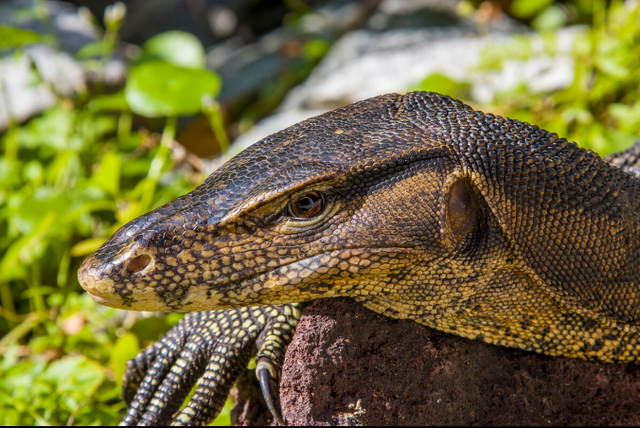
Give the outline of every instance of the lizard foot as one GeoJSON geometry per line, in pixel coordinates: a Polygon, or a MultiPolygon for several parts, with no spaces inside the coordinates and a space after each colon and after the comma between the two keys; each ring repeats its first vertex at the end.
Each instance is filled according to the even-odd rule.
{"type": "Polygon", "coordinates": [[[121,425],[165,425],[171,423],[177,425],[196,425],[207,424],[219,413],[234,382],[258,348],[265,355],[266,361],[273,361],[278,368],[284,359],[284,353],[299,319],[299,310],[294,305],[233,308],[230,310],[189,313],[169,332],[152,346],[146,349],[129,362],[123,378],[123,397],[129,408],[121,425]],[[185,408],[178,410],[196,382],[198,383],[192,396],[185,408]]]}

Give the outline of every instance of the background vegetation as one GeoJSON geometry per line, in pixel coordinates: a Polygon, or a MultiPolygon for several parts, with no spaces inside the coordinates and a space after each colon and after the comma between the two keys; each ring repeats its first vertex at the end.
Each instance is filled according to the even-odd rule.
{"type": "MultiPolygon", "coordinates": [[[[187,192],[204,179],[204,173],[175,141],[178,117],[200,115],[206,118],[223,150],[228,146],[227,124],[243,117],[224,117],[215,99],[221,84],[219,77],[204,67],[204,48],[194,36],[179,32],[159,34],[141,47],[140,54],[130,62],[124,90],[110,95],[95,87],[72,98],[59,95],[55,106],[25,123],[12,122],[0,139],[0,356],[0,423],[4,425],[115,425],[126,410],[119,397],[120,381],[127,360],[180,320],[180,313],[162,317],[118,311],[97,305],[81,289],[75,276],[81,261],[122,225],[153,208],[187,192]]],[[[543,36],[545,52],[554,56],[556,30],[570,24],[586,24],[583,37],[576,38],[572,54],[575,79],[570,87],[551,93],[534,93],[526,84],[498,95],[488,104],[475,107],[532,122],[606,154],[629,146],[640,133],[640,8],[637,1],[574,0],[561,2],[547,0],[505,2],[505,11],[531,26],[543,36]]],[[[124,7],[118,3],[105,12],[101,39],[80,49],[76,57],[88,69],[99,69],[112,55],[118,43],[118,30],[127,16],[124,7]]],[[[308,45],[308,61],[290,77],[267,89],[247,110],[254,120],[274,107],[290,87],[304,78],[327,50],[327,40],[311,40],[308,45]]],[[[477,72],[501,68],[508,60],[529,58],[537,48],[525,35],[512,45],[486,51],[477,72]]],[[[0,50],[19,58],[25,45],[44,42],[56,46],[54,38],[0,25],[0,50]]],[[[468,98],[469,85],[437,75],[425,77],[419,89],[440,91],[460,98],[468,98]]],[[[485,2],[462,2],[460,12],[481,18],[485,2]]],[[[30,13],[47,21],[46,2],[40,1],[30,13]]],[[[213,424],[229,424],[228,407],[213,424]]],[[[40,81],[40,71],[34,68],[32,79],[40,81]]]]}
{"type": "MultiPolygon", "coordinates": [[[[497,93],[490,102],[483,104],[474,103],[469,97],[469,84],[439,75],[427,76],[416,89],[445,93],[467,101],[476,108],[532,123],[556,133],[604,155],[628,148],[640,135],[640,1],[577,0],[562,2],[547,0],[515,0],[510,5],[511,14],[531,24],[542,38],[536,39],[526,35],[516,36],[513,43],[485,50],[477,67],[477,73],[499,70],[511,61],[524,61],[542,53],[555,58],[558,54],[558,30],[570,24],[583,24],[584,28],[578,30],[571,53],[574,80],[568,88],[551,92],[537,92],[524,82],[512,89],[497,93]]],[[[478,13],[481,8],[471,10],[478,13]]]]}

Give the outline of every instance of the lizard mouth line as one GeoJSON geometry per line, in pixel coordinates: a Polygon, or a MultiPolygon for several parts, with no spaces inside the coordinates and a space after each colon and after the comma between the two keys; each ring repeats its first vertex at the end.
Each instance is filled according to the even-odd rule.
{"type": "Polygon", "coordinates": [[[117,295],[113,296],[102,296],[98,294],[90,293],[92,292],[87,291],[87,292],[92,299],[96,302],[102,305],[110,307],[114,307],[113,305],[121,302],[121,296],[117,295]]]}

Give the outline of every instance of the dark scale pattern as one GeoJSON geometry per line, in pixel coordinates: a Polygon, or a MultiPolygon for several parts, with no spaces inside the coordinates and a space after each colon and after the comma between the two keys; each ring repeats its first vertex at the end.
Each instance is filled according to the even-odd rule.
{"type": "MultiPolygon", "coordinates": [[[[552,355],[623,362],[640,361],[640,180],[638,176],[640,145],[606,160],[536,126],[476,111],[458,101],[437,94],[415,92],[403,96],[394,94],[373,98],[309,119],[264,139],[231,160],[194,191],[126,225],[85,262],[79,273],[81,284],[98,301],[109,306],[140,310],[186,311],[217,310],[256,305],[276,305],[309,301],[319,297],[350,296],[376,312],[397,318],[408,318],[428,326],[477,340],[552,355]],[[323,195],[323,210],[310,218],[295,217],[289,204],[310,192],[323,195]]],[[[141,357],[152,368],[144,378],[150,384],[169,384],[167,391],[148,386],[131,402],[131,421],[140,421],[139,414],[170,416],[165,403],[179,403],[180,378],[199,378],[203,364],[217,364],[209,373],[220,376],[238,372],[246,346],[239,338],[241,330],[231,321],[222,332],[205,326],[193,334],[191,316],[173,334],[176,345],[161,342],[141,357]],[[211,363],[211,355],[199,349],[218,346],[226,337],[238,344],[220,352],[234,356],[227,364],[211,363]],[[187,353],[184,363],[164,355],[187,353]],[[189,349],[190,339],[203,346],[189,349]]],[[[292,328],[276,316],[270,326],[287,334],[264,334],[262,355],[276,368],[280,363],[292,328]]],[[[236,312],[200,315],[212,321],[236,312]]],[[[175,420],[193,423],[187,408],[175,420]]],[[[216,413],[214,404],[198,404],[201,409],[211,407],[207,417],[216,413]]],[[[244,334],[261,335],[260,328],[244,334]]]]}

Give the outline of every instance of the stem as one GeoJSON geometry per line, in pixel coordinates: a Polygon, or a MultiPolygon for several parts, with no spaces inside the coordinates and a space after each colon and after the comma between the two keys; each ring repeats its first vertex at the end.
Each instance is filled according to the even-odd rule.
{"type": "Polygon", "coordinates": [[[18,315],[16,314],[16,310],[12,293],[9,284],[2,282],[4,283],[0,283],[0,299],[3,308],[0,312],[0,316],[1,316],[7,319],[10,328],[13,328],[16,322],[18,322],[18,315]]]}
{"type": "Polygon", "coordinates": [[[6,347],[23,337],[31,331],[41,318],[36,314],[32,313],[27,316],[25,320],[12,330],[3,337],[0,341],[0,353],[6,352],[6,347]]]}
{"type": "Polygon", "coordinates": [[[63,288],[67,285],[68,275],[69,268],[71,259],[70,252],[70,245],[68,244],[64,246],[63,254],[60,261],[57,278],[57,284],[59,288],[63,288]]]}
{"type": "Polygon", "coordinates": [[[126,140],[130,137],[132,124],[132,114],[129,112],[122,112],[119,118],[117,128],[117,136],[120,141],[126,140]]]}
{"type": "Polygon", "coordinates": [[[42,316],[46,316],[45,303],[40,289],[41,283],[41,271],[39,263],[33,263],[32,268],[32,277],[30,282],[29,280],[29,288],[33,290],[31,294],[32,296],[34,308],[37,313],[42,316]]]}
{"type": "Polygon", "coordinates": [[[220,147],[222,153],[224,154],[228,149],[230,144],[229,141],[228,136],[224,127],[222,111],[218,102],[211,98],[204,103],[203,111],[209,120],[212,129],[220,147]]]}
{"type": "Polygon", "coordinates": [[[51,36],[51,38],[54,50],[59,51],[60,49],[60,43],[56,35],[55,27],[52,21],[48,6],[46,0],[35,0],[34,5],[38,13],[37,19],[41,21],[44,27],[47,34],[51,36]]]}
{"type": "Polygon", "coordinates": [[[141,200],[140,207],[142,211],[148,211],[152,203],[153,197],[161,174],[166,161],[171,151],[172,144],[176,133],[177,123],[177,119],[174,115],[167,118],[163,132],[161,141],[158,150],[151,163],[148,175],[146,179],[141,200]]]}

